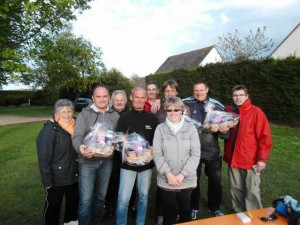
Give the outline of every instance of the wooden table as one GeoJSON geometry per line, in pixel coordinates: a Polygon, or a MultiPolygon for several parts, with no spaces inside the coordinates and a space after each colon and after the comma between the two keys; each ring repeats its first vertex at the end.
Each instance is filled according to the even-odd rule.
{"type": "MultiPolygon", "coordinates": [[[[252,210],[248,211],[252,214],[251,222],[247,223],[243,223],[237,218],[236,214],[231,214],[222,216],[196,220],[189,222],[184,223],[180,223],[180,225],[244,225],[242,224],[249,225],[279,225],[287,225],[287,220],[285,217],[277,215],[278,218],[272,222],[265,222],[261,220],[260,221],[260,217],[267,217],[274,212],[274,208],[265,208],[263,209],[252,210]]],[[[247,212],[244,213],[247,215],[247,212]]]]}

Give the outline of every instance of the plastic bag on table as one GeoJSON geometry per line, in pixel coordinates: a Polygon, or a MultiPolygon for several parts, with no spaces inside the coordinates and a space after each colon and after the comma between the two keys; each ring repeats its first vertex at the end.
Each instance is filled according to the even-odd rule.
{"type": "Polygon", "coordinates": [[[141,165],[145,165],[149,163],[153,160],[153,153],[152,149],[149,144],[143,137],[136,133],[132,133],[127,136],[127,139],[124,143],[122,153],[122,161],[130,165],[141,166],[141,165]]]}
{"type": "Polygon", "coordinates": [[[83,143],[87,148],[90,151],[94,153],[94,157],[100,157],[107,158],[112,156],[113,154],[114,148],[113,143],[114,133],[111,125],[108,124],[104,122],[105,123],[97,123],[89,130],[92,130],[88,134],[84,139],[83,143]]]}
{"type": "Polygon", "coordinates": [[[214,104],[212,103],[208,102],[205,107],[205,110],[207,113],[205,120],[203,125],[204,129],[209,129],[213,132],[217,132],[218,131],[218,127],[220,124],[224,124],[230,127],[231,128],[237,125],[238,124],[239,118],[238,114],[237,114],[233,112],[226,112],[222,111],[214,110],[214,104]]]}

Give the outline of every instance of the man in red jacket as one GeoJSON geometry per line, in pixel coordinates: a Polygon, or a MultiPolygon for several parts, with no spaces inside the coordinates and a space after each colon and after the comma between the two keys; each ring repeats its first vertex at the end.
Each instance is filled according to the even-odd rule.
{"type": "Polygon", "coordinates": [[[229,140],[225,141],[224,160],[229,166],[228,175],[229,173],[230,190],[232,198],[233,209],[237,212],[242,212],[254,209],[262,208],[260,193],[260,172],[265,169],[266,165],[272,145],[270,126],[266,116],[260,108],[251,104],[247,88],[241,84],[232,88],[233,100],[234,106],[226,107],[226,111],[238,113],[240,118],[238,125],[230,130],[231,134],[229,140]]]}

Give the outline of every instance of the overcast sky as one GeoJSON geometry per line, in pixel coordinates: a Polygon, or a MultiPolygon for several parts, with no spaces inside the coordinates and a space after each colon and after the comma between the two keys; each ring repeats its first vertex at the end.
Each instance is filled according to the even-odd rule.
{"type": "Polygon", "coordinates": [[[100,47],[103,53],[103,61],[108,69],[115,67],[128,77],[134,74],[142,77],[155,72],[168,56],[174,55],[206,47],[218,43],[217,36],[228,33],[234,33],[235,29],[239,30],[240,38],[250,34],[250,29],[254,31],[259,27],[267,26],[265,36],[273,39],[275,44],[271,52],[297,25],[300,21],[300,0],[294,0],[96,0],[90,3],[91,9],[77,16],[77,21],[73,23],[74,33],[78,36],[82,36],[92,42],[93,46],[100,47]]]}
{"type": "Polygon", "coordinates": [[[250,33],[251,28],[254,32],[259,27],[266,26],[266,37],[272,38],[275,44],[272,50],[293,30],[300,21],[300,0],[294,0],[95,0],[91,5],[91,9],[78,16],[78,20],[73,24],[75,34],[83,37],[91,41],[93,45],[101,48],[103,53],[103,60],[107,68],[115,67],[125,75],[129,77],[133,74],[144,76],[155,72],[159,67],[169,56],[210,46],[218,43],[217,36],[228,33],[233,33],[237,28],[242,38],[250,33]]]}

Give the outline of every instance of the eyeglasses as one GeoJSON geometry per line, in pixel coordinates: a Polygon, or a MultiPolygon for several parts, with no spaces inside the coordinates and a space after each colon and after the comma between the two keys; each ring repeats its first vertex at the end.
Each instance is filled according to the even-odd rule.
{"type": "Polygon", "coordinates": [[[174,110],[170,109],[165,110],[168,112],[178,112],[183,110],[181,109],[172,109],[174,110]]]}

